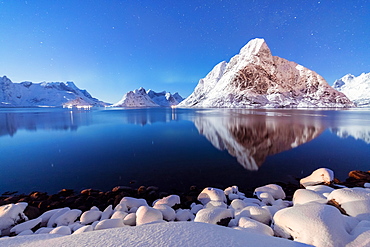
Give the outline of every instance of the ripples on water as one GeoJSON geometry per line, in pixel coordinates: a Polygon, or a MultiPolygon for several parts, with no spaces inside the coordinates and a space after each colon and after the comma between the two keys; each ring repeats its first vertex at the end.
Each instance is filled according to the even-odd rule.
{"type": "Polygon", "coordinates": [[[332,168],[339,179],[344,179],[349,171],[355,169],[370,170],[370,111],[366,109],[337,110],[259,109],[177,109],[163,108],[141,109],[104,109],[82,110],[22,108],[20,109],[0,109],[0,193],[6,191],[18,191],[27,193],[36,190],[53,193],[63,188],[81,189],[90,187],[104,190],[108,190],[117,185],[155,185],[164,190],[184,190],[194,184],[200,187],[213,186],[224,188],[235,184],[241,187],[254,187],[277,181],[294,182],[296,178],[308,175],[316,168],[325,167],[332,168]]]}

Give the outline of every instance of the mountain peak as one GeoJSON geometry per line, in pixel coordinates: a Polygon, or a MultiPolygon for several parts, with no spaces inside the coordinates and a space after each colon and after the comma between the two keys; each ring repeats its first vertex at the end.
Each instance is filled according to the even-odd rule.
{"type": "Polygon", "coordinates": [[[217,64],[206,77],[200,80],[194,91],[190,96],[180,103],[179,107],[297,107],[350,107],[354,106],[347,97],[331,88],[323,78],[315,72],[295,63],[276,56],[272,56],[271,52],[264,39],[257,38],[248,42],[240,51],[240,53],[231,58],[229,62],[217,64]]]}
{"type": "Polygon", "coordinates": [[[271,52],[264,39],[260,38],[256,38],[251,40],[240,50],[240,54],[243,55],[253,55],[262,54],[260,53],[271,55],[271,52]]]}

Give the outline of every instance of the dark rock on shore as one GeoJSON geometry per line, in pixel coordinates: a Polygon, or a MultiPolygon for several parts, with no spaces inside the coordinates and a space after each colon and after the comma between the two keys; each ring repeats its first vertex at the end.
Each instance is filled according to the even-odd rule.
{"type": "MultiPolygon", "coordinates": [[[[125,186],[118,186],[109,191],[105,192],[94,189],[85,189],[78,193],[70,189],[63,189],[56,194],[48,195],[47,193],[34,191],[27,195],[8,192],[3,193],[0,197],[0,206],[12,203],[23,202],[27,202],[28,206],[24,212],[26,216],[30,219],[36,218],[44,212],[53,209],[67,207],[74,209],[78,209],[85,211],[89,210],[93,205],[103,211],[108,206],[112,204],[113,208],[120,202],[123,197],[144,198],[150,205],[157,199],[170,195],[170,193],[160,191],[158,187],[152,186],[140,186],[137,188],[125,186]]],[[[343,182],[336,179],[334,184],[339,184],[348,187],[363,187],[365,183],[370,183],[370,172],[358,171],[351,171],[348,178],[343,182]]],[[[195,186],[191,186],[188,191],[178,192],[174,193],[180,196],[181,204],[175,206],[178,208],[190,208],[190,205],[194,202],[198,203],[197,198],[201,190],[195,186]]],[[[297,184],[279,182],[275,184],[279,184],[285,191],[287,200],[291,200],[294,193],[300,186],[297,179],[297,184]]],[[[254,189],[248,188],[241,190],[247,197],[252,197],[254,189]]]]}

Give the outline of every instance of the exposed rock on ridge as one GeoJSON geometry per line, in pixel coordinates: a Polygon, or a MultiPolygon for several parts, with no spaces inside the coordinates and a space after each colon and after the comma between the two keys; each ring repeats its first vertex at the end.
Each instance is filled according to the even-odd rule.
{"type": "Polygon", "coordinates": [[[340,92],[344,94],[358,106],[370,106],[370,73],[363,73],[359,76],[355,76],[351,74],[348,74],[344,76],[340,79],[336,80],[333,85],[333,88],[340,92]]]}
{"type": "Polygon", "coordinates": [[[209,74],[204,78],[200,80],[193,93],[180,104],[179,107],[353,107],[354,105],[345,95],[336,91],[318,74],[302,66],[279,57],[272,56],[269,48],[263,39],[254,39],[241,49],[239,54],[233,57],[229,62],[222,62],[215,66],[209,74]]]}
{"type": "Polygon", "coordinates": [[[27,81],[19,83],[13,83],[10,79],[5,76],[0,77],[0,107],[26,107],[49,106],[107,106],[108,104],[92,97],[86,90],[81,90],[72,82],[50,82],[34,83],[27,81]]]}
{"type": "Polygon", "coordinates": [[[158,106],[167,107],[176,105],[184,99],[177,93],[173,94],[165,91],[157,93],[149,89],[147,93],[144,88],[140,88],[129,92],[125,94],[121,100],[113,105],[113,107],[160,107],[158,106]]]}

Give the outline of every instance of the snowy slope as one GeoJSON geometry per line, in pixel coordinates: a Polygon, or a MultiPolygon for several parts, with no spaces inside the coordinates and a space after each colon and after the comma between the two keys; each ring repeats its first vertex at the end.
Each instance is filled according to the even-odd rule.
{"type": "Polygon", "coordinates": [[[272,56],[269,48],[263,39],[253,39],[239,51],[241,52],[235,56],[228,62],[222,62],[215,66],[209,74],[204,78],[200,80],[193,93],[180,104],[179,107],[353,107],[354,105],[345,95],[335,90],[318,74],[302,66],[279,57],[272,56]]]}
{"type": "Polygon", "coordinates": [[[0,107],[26,107],[49,106],[106,106],[108,104],[94,98],[85,90],[81,90],[72,82],[52,82],[34,83],[26,81],[21,83],[13,83],[10,79],[5,76],[0,77],[0,107]]]}
{"type": "Polygon", "coordinates": [[[173,95],[170,93],[165,91],[157,93],[149,89],[147,93],[144,88],[140,88],[129,92],[125,94],[121,100],[113,105],[113,107],[155,107],[162,106],[167,107],[171,106],[176,105],[184,99],[177,93],[173,95]]]}
{"type": "Polygon", "coordinates": [[[348,74],[337,80],[333,83],[333,88],[340,92],[344,94],[358,106],[370,106],[370,73],[362,73],[360,76],[356,77],[352,74],[348,74]]]}
{"type": "Polygon", "coordinates": [[[173,96],[170,92],[163,91],[158,93],[150,89],[149,89],[147,93],[150,98],[157,104],[160,106],[168,107],[176,105],[178,105],[184,99],[177,93],[176,92],[173,96]]]}

